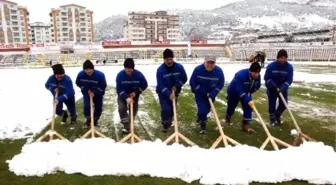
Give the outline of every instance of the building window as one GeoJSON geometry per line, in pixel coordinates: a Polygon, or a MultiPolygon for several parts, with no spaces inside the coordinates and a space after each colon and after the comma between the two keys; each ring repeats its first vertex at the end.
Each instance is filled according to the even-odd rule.
{"type": "Polygon", "coordinates": [[[21,42],[20,38],[14,38],[14,42],[21,42]]]}

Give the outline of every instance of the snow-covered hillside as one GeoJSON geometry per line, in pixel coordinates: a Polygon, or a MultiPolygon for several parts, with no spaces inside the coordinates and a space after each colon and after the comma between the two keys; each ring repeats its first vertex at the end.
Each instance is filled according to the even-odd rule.
{"type": "Polygon", "coordinates": [[[110,40],[114,40],[119,39],[123,37],[123,26],[127,20],[127,16],[123,15],[114,15],[96,24],[95,25],[95,37],[96,41],[110,40]]]}
{"type": "MultiPolygon", "coordinates": [[[[228,30],[235,29],[241,31],[253,31],[258,32],[258,30],[267,31],[294,31],[311,29],[312,30],[329,28],[336,23],[336,14],[335,12],[336,0],[252,0],[254,1],[246,0],[229,4],[225,6],[212,10],[200,10],[180,9],[168,10],[168,12],[180,15],[181,33],[183,39],[204,39],[215,38],[213,36],[224,30],[215,28],[226,26],[230,28],[228,30]]],[[[96,25],[96,39],[100,41],[106,39],[117,39],[122,38],[123,26],[128,18],[125,14],[121,16],[112,16],[104,20],[96,25]]],[[[223,39],[226,37],[224,34],[223,39]]]]}

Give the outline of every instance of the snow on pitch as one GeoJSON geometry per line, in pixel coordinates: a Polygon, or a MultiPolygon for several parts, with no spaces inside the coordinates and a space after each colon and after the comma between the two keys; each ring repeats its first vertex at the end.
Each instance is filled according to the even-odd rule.
{"type": "MultiPolygon", "coordinates": [[[[43,87],[48,77],[52,74],[52,70],[48,68],[45,69],[4,69],[0,70],[0,100],[1,104],[0,109],[1,114],[0,131],[0,139],[9,138],[16,139],[26,137],[27,134],[34,134],[40,132],[47,124],[50,120],[52,112],[52,95],[43,87]]],[[[303,72],[295,72],[294,77],[296,81],[315,82],[336,82],[336,78],[329,74],[311,74],[303,72]]],[[[156,69],[158,68],[158,64],[152,64],[150,65],[137,65],[136,68],[144,73],[150,86],[156,86],[156,69]]],[[[241,69],[249,66],[246,64],[220,64],[224,72],[226,82],[226,86],[230,82],[236,72],[241,69]]],[[[108,84],[114,86],[116,84],[115,79],[118,72],[123,69],[123,66],[106,66],[102,67],[97,67],[97,69],[102,70],[105,74],[108,84]]],[[[72,79],[74,83],[77,75],[82,68],[80,66],[75,68],[65,68],[66,72],[72,79]]],[[[197,64],[185,64],[184,66],[189,78],[191,75],[193,70],[197,64]]],[[[82,98],[79,88],[74,84],[76,93],[76,99],[82,98]]],[[[261,76],[264,72],[263,69],[261,76]]]]}
{"type": "Polygon", "coordinates": [[[148,175],[152,177],[177,178],[189,183],[198,179],[203,184],[247,184],[250,182],[261,182],[278,183],[295,179],[302,180],[317,184],[336,184],[336,154],[332,147],[326,146],[321,143],[306,143],[298,147],[293,147],[276,151],[265,151],[257,148],[244,145],[240,146],[216,149],[204,149],[197,147],[185,147],[182,145],[175,144],[168,146],[159,140],[154,142],[144,141],[133,145],[117,143],[111,139],[94,138],[96,139],[79,139],[73,142],[55,140],[47,143],[41,142],[30,144],[24,146],[21,153],[8,160],[9,166],[9,170],[13,172],[17,175],[26,176],[42,176],[46,174],[50,174],[60,171],[70,174],[79,173],[89,176],[100,176],[104,175],[127,176],[133,175],[135,176],[148,175]],[[89,160],[92,156],[96,156],[93,160],[89,160]]]}

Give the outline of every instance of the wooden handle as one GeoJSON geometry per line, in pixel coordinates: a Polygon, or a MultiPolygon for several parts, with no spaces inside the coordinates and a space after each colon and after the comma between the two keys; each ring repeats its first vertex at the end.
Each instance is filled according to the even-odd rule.
{"type": "Polygon", "coordinates": [[[252,107],[253,110],[256,114],[262,125],[262,126],[268,137],[272,137],[266,125],[258,111],[255,105],[252,107]]]}
{"type": "Polygon", "coordinates": [[[56,91],[55,96],[53,103],[53,111],[52,116],[51,127],[51,131],[54,131],[55,120],[56,112],[56,108],[57,106],[55,102],[55,99],[58,98],[58,91],[56,91]]]}
{"type": "Polygon", "coordinates": [[[176,108],[176,102],[175,91],[173,88],[172,92],[173,96],[174,97],[172,101],[173,107],[174,124],[175,138],[176,143],[179,143],[179,138],[177,133],[178,133],[177,117],[176,108]]]}
{"type": "MultiPolygon", "coordinates": [[[[94,128],[94,114],[93,101],[93,97],[90,96],[90,117],[91,121],[90,119],[91,130],[95,129],[94,128]]],[[[91,135],[91,137],[94,138],[94,133],[92,130],[91,135]]]]}
{"type": "Polygon", "coordinates": [[[218,117],[216,110],[212,101],[211,98],[208,98],[213,114],[214,114],[218,129],[219,129],[221,137],[222,137],[225,147],[228,146],[228,143],[222,127],[221,127],[219,118],[218,117]]]}
{"type": "Polygon", "coordinates": [[[301,130],[299,126],[296,121],[296,120],[293,115],[290,109],[289,108],[287,103],[282,93],[280,92],[279,91],[279,95],[282,101],[289,113],[291,118],[294,123],[294,127],[295,126],[297,131],[299,132],[297,133],[301,133],[301,130]]]}
{"type": "MultiPolygon", "coordinates": [[[[134,123],[133,120],[134,122],[133,117],[133,102],[131,102],[130,105],[130,132],[133,136],[134,134],[134,123]]],[[[134,141],[134,137],[131,137],[131,142],[133,145],[134,141]]],[[[132,100],[134,99],[132,98],[131,98],[132,100]]]]}

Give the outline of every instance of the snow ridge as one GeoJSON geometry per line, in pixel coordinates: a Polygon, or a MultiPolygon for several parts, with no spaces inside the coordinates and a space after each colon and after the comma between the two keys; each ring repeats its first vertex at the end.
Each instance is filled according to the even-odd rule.
{"type": "Polygon", "coordinates": [[[111,139],[96,138],[92,139],[78,139],[72,143],[68,141],[56,140],[47,143],[43,142],[29,144],[24,146],[21,153],[8,160],[9,170],[13,172],[17,175],[28,176],[42,176],[46,174],[52,174],[58,171],[62,171],[68,174],[80,173],[89,176],[115,175],[116,176],[135,176],[148,175],[152,177],[177,178],[189,183],[198,180],[203,184],[247,184],[250,182],[259,182],[278,183],[288,181],[295,179],[306,181],[317,184],[336,184],[336,177],[334,173],[336,170],[336,153],[330,146],[326,146],[322,143],[306,143],[298,147],[293,147],[276,151],[266,151],[246,145],[216,149],[204,149],[197,147],[186,147],[177,144],[167,145],[159,140],[154,142],[144,141],[133,145],[117,143],[111,139]],[[93,160],[86,160],[94,156],[98,156],[93,160]],[[246,157],[246,154],[253,157],[253,159],[246,157]]]}

